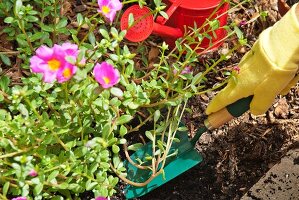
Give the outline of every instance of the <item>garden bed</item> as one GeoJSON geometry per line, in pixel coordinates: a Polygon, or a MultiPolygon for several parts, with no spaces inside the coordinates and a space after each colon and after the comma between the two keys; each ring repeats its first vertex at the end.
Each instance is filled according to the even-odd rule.
{"type": "MultiPolygon", "coordinates": [[[[239,199],[273,166],[285,155],[288,150],[299,146],[299,86],[298,84],[285,96],[278,96],[273,105],[264,115],[254,116],[248,112],[213,131],[209,131],[202,136],[195,146],[204,159],[203,162],[146,195],[135,200],[204,200],[239,199]]],[[[258,37],[259,33],[267,27],[273,25],[280,17],[277,8],[276,0],[264,1],[253,2],[237,8],[229,13],[229,21],[240,25],[239,27],[244,34],[248,44],[252,45],[258,37]],[[267,17],[263,16],[267,11],[267,17]]],[[[0,51],[10,52],[6,55],[10,58],[11,67],[1,65],[1,74],[8,76],[11,80],[10,86],[22,85],[21,78],[30,76],[29,70],[21,67],[22,60],[14,55],[19,52],[15,51],[16,41],[6,41],[7,34],[1,34],[0,51]]],[[[182,120],[187,126],[191,138],[205,118],[205,108],[218,91],[211,91],[205,94],[195,96],[190,99],[187,106],[192,112],[187,113],[183,116],[182,120]]],[[[163,42],[159,36],[150,36],[143,44],[141,48],[136,50],[137,44],[125,41],[131,52],[137,54],[135,68],[141,67],[141,62],[146,60],[150,69],[158,61],[159,51],[158,47],[163,42]]],[[[211,87],[217,83],[224,81],[228,77],[226,71],[232,71],[238,64],[243,55],[251,49],[247,46],[243,46],[235,51],[228,60],[215,67],[215,73],[208,74],[206,86],[211,87]]],[[[211,60],[216,60],[236,45],[236,38],[225,41],[219,49],[201,56],[198,63],[194,68],[194,72],[205,71],[204,64],[211,64],[211,60]]],[[[80,12],[86,12],[86,7],[76,0],[64,0],[61,12],[70,21],[68,28],[76,28],[76,14],[80,12]]],[[[127,183],[120,181],[116,187],[116,193],[109,199],[114,200],[124,200],[123,189],[127,183]]],[[[139,133],[135,131],[126,135],[126,139],[131,143],[139,142],[144,136],[143,128],[139,133]]],[[[94,198],[93,192],[88,191],[79,195],[78,199],[87,200],[94,198]]],[[[88,29],[83,27],[78,35],[79,39],[83,39],[88,29]]],[[[69,37],[61,33],[59,38],[62,42],[69,37]]],[[[0,31],[7,27],[6,23],[0,22],[0,31]]],[[[143,119],[147,117],[141,112],[137,114],[143,119]]],[[[120,152],[120,157],[125,158],[124,153],[120,152]]],[[[143,80],[134,80],[137,84],[143,80]]],[[[238,0],[232,1],[238,4],[238,0]]],[[[128,8],[127,4],[123,9],[128,8]]]]}

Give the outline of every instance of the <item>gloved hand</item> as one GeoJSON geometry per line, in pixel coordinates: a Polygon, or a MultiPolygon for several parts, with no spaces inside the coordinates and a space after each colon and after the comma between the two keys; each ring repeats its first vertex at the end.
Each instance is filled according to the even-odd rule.
{"type": "Polygon", "coordinates": [[[262,32],[250,51],[243,57],[239,64],[240,71],[236,78],[237,81],[229,80],[228,85],[216,95],[206,109],[206,115],[215,112],[240,99],[246,97],[253,95],[253,99],[250,105],[251,114],[258,115],[265,113],[272,104],[275,98],[278,94],[287,93],[291,86],[291,84],[296,84],[299,76],[295,76],[298,70],[299,62],[299,4],[297,3],[277,22],[271,27],[262,32]]]}

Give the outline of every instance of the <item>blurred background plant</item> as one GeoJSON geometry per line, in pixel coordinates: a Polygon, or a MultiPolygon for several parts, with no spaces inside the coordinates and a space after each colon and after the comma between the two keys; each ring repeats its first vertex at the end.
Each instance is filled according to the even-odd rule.
{"type": "MultiPolygon", "coordinates": [[[[166,5],[160,1],[128,0],[122,1],[123,9],[117,12],[113,21],[108,21],[104,14],[98,11],[100,5],[96,1],[78,2],[85,6],[85,10],[71,17],[66,14],[67,8],[64,0],[6,0],[0,2],[0,17],[7,25],[0,33],[15,44],[13,50],[1,50],[0,55],[2,62],[1,69],[16,66],[23,72],[18,83],[12,81],[12,77],[3,74],[4,69],[0,71],[0,197],[4,199],[17,196],[23,196],[29,199],[81,199],[80,195],[89,190],[96,196],[112,196],[119,191],[119,177],[125,181],[126,171],[123,165],[127,152],[137,150],[147,141],[153,141],[153,154],[136,164],[142,165],[151,161],[148,167],[154,173],[163,173],[163,167],[156,169],[170,156],[169,152],[171,144],[178,141],[175,136],[177,130],[186,130],[186,127],[179,127],[184,112],[191,111],[185,106],[191,97],[222,87],[227,81],[218,83],[212,87],[206,87],[207,76],[220,63],[229,59],[231,54],[237,49],[246,44],[246,40],[235,21],[226,25],[227,35],[223,40],[233,37],[237,39],[236,45],[199,70],[198,64],[202,56],[209,51],[209,47],[198,54],[202,38],[210,38],[211,33],[220,26],[216,19],[206,21],[210,28],[202,33],[197,27],[185,30],[184,37],[177,40],[175,48],[171,49],[162,40],[154,49],[157,62],[152,60],[144,53],[149,51],[143,42],[131,43],[124,39],[126,31],[120,31],[119,22],[122,11],[133,3],[151,6],[154,16],[165,15],[166,5]],[[71,79],[62,83],[54,82],[44,82],[41,75],[30,72],[30,58],[36,54],[36,49],[43,45],[51,47],[55,44],[61,44],[67,41],[78,46],[80,52],[75,60],[69,57],[64,59],[77,66],[77,71],[71,79]],[[105,88],[95,80],[93,71],[95,64],[106,62],[119,71],[120,77],[118,84],[105,88]],[[133,135],[144,129],[144,143],[137,142],[133,135]]],[[[221,1],[230,3],[233,9],[248,1],[237,2],[221,1]]],[[[228,77],[233,76],[237,71],[227,72],[228,77]]]]}

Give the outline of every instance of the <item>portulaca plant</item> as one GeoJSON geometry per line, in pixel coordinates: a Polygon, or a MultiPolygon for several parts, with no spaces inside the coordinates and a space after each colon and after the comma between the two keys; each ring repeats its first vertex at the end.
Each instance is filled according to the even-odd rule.
{"type": "MultiPolygon", "coordinates": [[[[157,61],[153,62],[147,56],[151,47],[141,43],[131,43],[125,40],[126,30],[120,31],[119,21],[123,7],[135,3],[142,5],[150,4],[154,16],[160,13],[165,16],[165,5],[159,0],[152,1],[136,0],[105,0],[91,1],[83,4],[87,10],[78,13],[73,18],[65,16],[63,2],[59,0],[37,0],[33,1],[17,0],[0,1],[0,18],[9,25],[3,31],[9,41],[16,41],[16,46],[12,53],[0,53],[2,62],[9,68],[15,61],[24,74],[18,82],[0,72],[0,199],[27,200],[50,199],[54,200],[71,199],[81,199],[86,193],[91,192],[95,200],[103,200],[116,194],[120,178],[126,182],[126,170],[123,164],[128,151],[134,151],[143,145],[140,141],[130,140],[136,134],[144,135],[146,141],[154,141],[154,151],[159,153],[152,157],[153,161],[163,162],[167,157],[169,148],[176,141],[175,134],[178,129],[183,130],[183,127],[178,127],[187,106],[188,99],[220,87],[226,83],[217,84],[212,89],[205,86],[206,75],[210,72],[222,61],[227,60],[229,55],[244,43],[240,30],[233,24],[228,24],[226,28],[228,32],[226,39],[237,35],[241,43],[199,71],[199,59],[206,51],[199,53],[187,44],[196,44],[194,38],[202,38],[203,33],[195,29],[187,30],[183,39],[177,40],[175,49],[170,49],[166,43],[162,42],[152,48],[157,50],[157,61]],[[145,133],[139,132],[144,126],[146,129],[145,133]],[[166,141],[160,138],[172,138],[166,141]]],[[[218,21],[206,21],[211,25],[218,21]]],[[[214,31],[215,26],[211,26],[210,32],[214,31]]]]}

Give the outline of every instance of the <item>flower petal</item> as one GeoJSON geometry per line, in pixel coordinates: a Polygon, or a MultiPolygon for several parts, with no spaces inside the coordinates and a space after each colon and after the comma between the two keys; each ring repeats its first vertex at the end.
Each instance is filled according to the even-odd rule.
{"type": "Polygon", "coordinates": [[[67,64],[69,65],[67,65],[60,69],[57,73],[57,81],[60,83],[67,81],[72,78],[75,73],[76,73],[77,69],[77,67],[73,65],[67,64]]]}
{"type": "Polygon", "coordinates": [[[63,43],[61,46],[61,47],[68,56],[72,56],[77,57],[78,53],[79,53],[78,46],[75,44],[71,44],[73,43],[66,42],[67,43],[63,43]]]}
{"type": "Polygon", "coordinates": [[[36,50],[36,55],[42,59],[44,60],[48,60],[51,59],[51,58],[53,54],[53,49],[48,47],[44,45],[43,45],[36,50]]]}
{"type": "Polygon", "coordinates": [[[103,62],[100,64],[97,63],[93,70],[95,78],[96,79],[98,83],[100,83],[103,88],[107,88],[111,87],[119,82],[120,78],[120,74],[118,70],[114,68],[111,64],[104,62],[103,62]]]}
{"type": "Polygon", "coordinates": [[[55,82],[54,81],[56,78],[56,73],[54,73],[50,71],[45,71],[43,74],[43,81],[49,83],[55,82]]]}
{"type": "Polygon", "coordinates": [[[44,60],[43,60],[37,56],[33,56],[32,58],[31,56],[30,63],[30,67],[32,71],[32,72],[37,73],[41,73],[45,71],[47,67],[47,64],[45,64],[44,60]]]}

